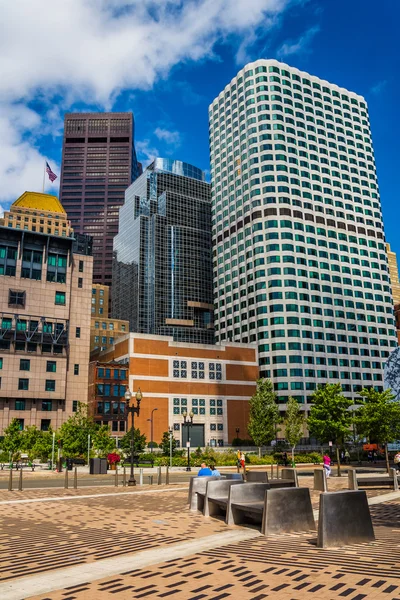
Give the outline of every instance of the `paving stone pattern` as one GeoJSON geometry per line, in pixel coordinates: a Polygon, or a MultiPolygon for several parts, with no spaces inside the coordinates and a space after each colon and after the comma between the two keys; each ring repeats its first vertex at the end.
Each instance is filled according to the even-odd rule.
{"type": "MultiPolygon", "coordinates": [[[[400,500],[371,507],[377,540],[372,544],[361,544],[339,549],[320,550],[316,548],[316,532],[253,539],[212,550],[186,558],[166,562],[140,571],[128,572],[91,583],[78,585],[37,597],[31,600],[121,600],[173,598],[177,600],[221,600],[225,598],[244,600],[260,600],[267,598],[290,600],[300,600],[304,598],[352,600],[373,599],[400,600],[400,500]]],[[[211,520],[218,528],[218,520],[211,520]]]]}

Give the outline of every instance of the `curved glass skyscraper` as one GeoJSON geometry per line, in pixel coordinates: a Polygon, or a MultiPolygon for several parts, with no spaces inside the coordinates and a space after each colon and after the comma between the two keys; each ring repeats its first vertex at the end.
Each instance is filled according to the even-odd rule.
{"type": "Polygon", "coordinates": [[[397,345],[393,321],[392,299],[379,194],[367,107],[363,97],[274,60],[259,60],[245,66],[209,106],[214,258],[215,317],[216,341],[258,342],[261,376],[272,378],[281,404],[285,404],[289,394],[305,404],[318,383],[341,382],[347,396],[356,398],[361,387],[372,385],[381,389],[384,363],[392,347],[397,345]]]}

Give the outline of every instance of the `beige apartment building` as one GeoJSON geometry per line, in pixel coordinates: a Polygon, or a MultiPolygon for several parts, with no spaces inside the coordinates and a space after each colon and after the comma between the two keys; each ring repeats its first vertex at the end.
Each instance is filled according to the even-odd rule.
{"type": "Polygon", "coordinates": [[[388,260],[389,271],[392,289],[393,302],[394,306],[394,315],[396,323],[396,327],[398,343],[400,346],[400,286],[398,266],[396,253],[391,250],[389,242],[386,245],[386,249],[388,260]]]}
{"type": "Polygon", "coordinates": [[[91,352],[95,352],[107,350],[111,348],[119,336],[124,335],[129,331],[129,321],[108,318],[109,296],[110,286],[99,284],[92,284],[91,309],[91,320],[90,343],[90,348],[91,352]]]}
{"type": "Polygon", "coordinates": [[[0,435],[13,418],[19,418],[22,429],[29,425],[34,425],[43,430],[56,429],[77,409],[78,401],[87,402],[92,279],[93,259],[91,255],[91,239],[80,234],[73,237],[64,209],[54,196],[26,191],[13,205],[0,224],[0,435]],[[46,221],[41,232],[41,219],[46,221]]]}

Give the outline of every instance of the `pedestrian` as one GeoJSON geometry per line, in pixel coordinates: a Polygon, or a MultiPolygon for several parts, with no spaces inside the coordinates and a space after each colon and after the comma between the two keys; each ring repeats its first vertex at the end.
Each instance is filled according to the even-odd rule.
{"type": "Polygon", "coordinates": [[[400,451],[398,451],[394,457],[394,461],[395,467],[397,472],[400,472],[400,451]]]}
{"type": "Polygon", "coordinates": [[[372,463],[372,460],[373,456],[371,451],[368,451],[368,457],[367,455],[368,461],[368,462],[372,463]]]}
{"type": "Polygon", "coordinates": [[[241,464],[240,460],[241,456],[241,451],[240,448],[237,452],[237,470],[239,474],[241,464]]]}
{"type": "Polygon", "coordinates": [[[341,450],[340,455],[340,459],[342,463],[344,463],[345,455],[344,450],[341,450]]]}
{"type": "Polygon", "coordinates": [[[286,467],[288,466],[288,459],[287,452],[285,451],[282,456],[285,468],[286,467]]]}
{"type": "Polygon", "coordinates": [[[326,476],[327,477],[329,477],[331,473],[331,460],[330,458],[326,453],[323,457],[323,466],[325,470],[326,476]]]}
{"type": "Polygon", "coordinates": [[[198,472],[198,476],[212,476],[213,474],[212,470],[204,463],[202,463],[201,466],[200,470],[198,472]]]}
{"type": "Polygon", "coordinates": [[[375,465],[377,461],[377,453],[374,449],[372,452],[372,459],[374,463],[375,465]]]}
{"type": "Polygon", "coordinates": [[[243,452],[241,452],[240,457],[240,464],[241,468],[245,469],[245,456],[243,452]]]}
{"type": "Polygon", "coordinates": [[[346,464],[350,464],[350,454],[348,450],[349,449],[346,449],[345,454],[345,460],[346,464]]]}
{"type": "Polygon", "coordinates": [[[221,476],[220,472],[218,470],[215,466],[216,465],[210,465],[210,468],[212,472],[212,476],[219,477],[221,476]]]}

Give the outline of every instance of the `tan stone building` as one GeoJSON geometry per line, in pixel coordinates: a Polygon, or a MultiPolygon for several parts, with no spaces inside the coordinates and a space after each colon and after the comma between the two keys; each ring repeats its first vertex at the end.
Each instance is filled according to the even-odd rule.
{"type": "MultiPolygon", "coordinates": [[[[158,409],[153,414],[153,439],[159,444],[163,433],[172,426],[175,438],[180,445],[186,445],[188,428],[183,425],[183,412],[193,412],[193,425],[190,430],[191,446],[221,446],[229,444],[237,435],[237,428],[241,439],[248,438],[247,428],[249,411],[249,400],[255,391],[259,373],[257,347],[253,344],[228,343],[224,345],[193,344],[173,341],[172,337],[130,333],[118,340],[112,350],[101,353],[98,364],[91,366],[92,377],[91,402],[95,419],[99,422],[108,422],[113,419],[125,419],[120,407],[124,400],[121,388],[115,391],[117,382],[112,380],[115,364],[129,369],[129,387],[133,396],[140,387],[143,396],[139,418],[135,418],[135,424],[149,440],[152,411],[158,409]],[[105,380],[97,374],[100,367],[102,376],[109,361],[109,375],[105,380]],[[112,418],[114,405],[116,413],[112,418]]],[[[114,432],[121,431],[115,424],[114,432]]]]}
{"type": "Polygon", "coordinates": [[[118,337],[126,334],[129,330],[129,322],[124,320],[108,318],[109,296],[109,286],[100,284],[92,284],[91,309],[91,323],[90,346],[91,352],[98,352],[110,349],[113,345],[118,337]]]}
{"type": "Polygon", "coordinates": [[[70,221],[67,218],[67,214],[56,196],[34,192],[24,192],[21,197],[16,200],[0,220],[0,226],[64,237],[71,237],[73,232],[70,221]],[[47,202],[43,203],[44,195],[47,202]]]}
{"type": "Polygon", "coordinates": [[[50,195],[26,192],[14,203],[0,228],[0,433],[14,417],[20,419],[21,428],[34,425],[43,430],[56,429],[76,410],[78,401],[87,402],[90,335],[90,313],[93,260],[91,254],[91,239],[85,236],[68,237],[71,232],[64,210],[56,198],[50,195]],[[29,215],[28,222],[9,219],[9,214],[25,219],[25,214],[29,215]],[[46,224],[43,232],[39,230],[41,215],[45,215],[46,224]]]}

